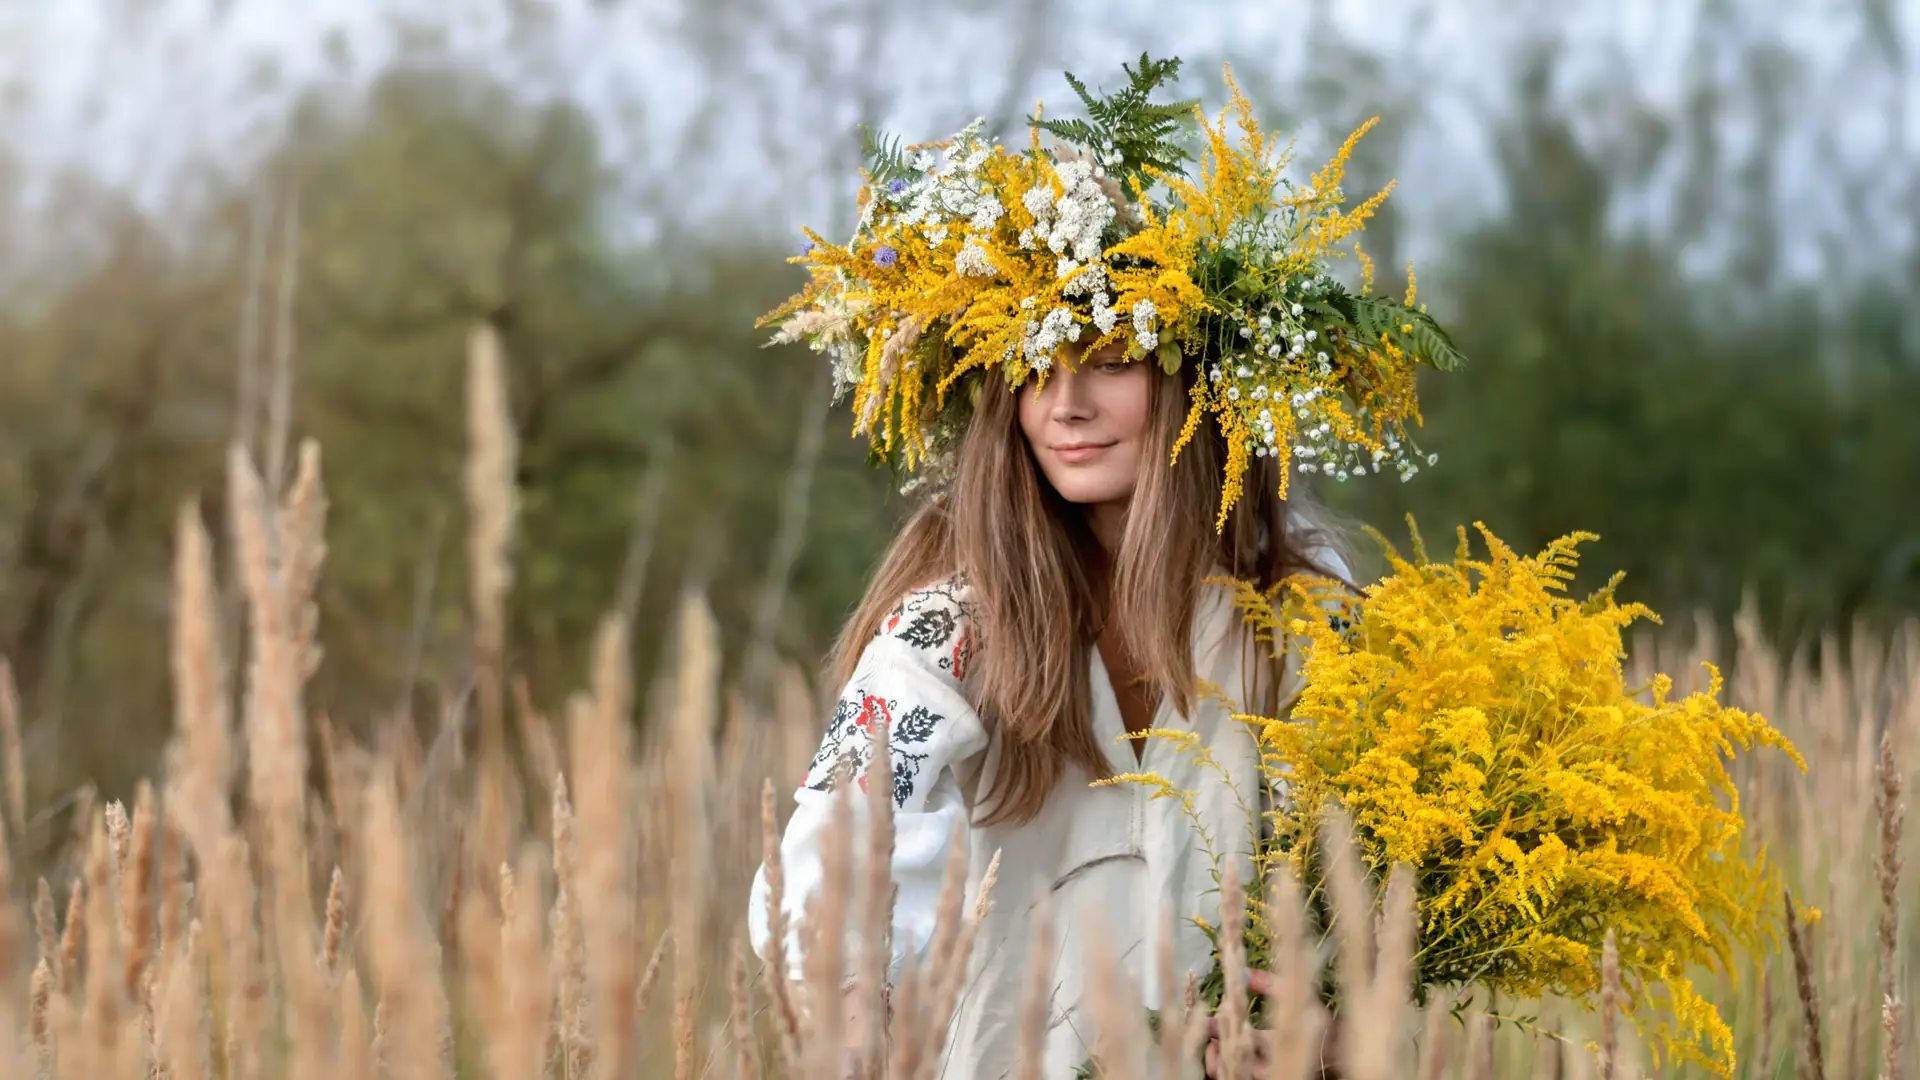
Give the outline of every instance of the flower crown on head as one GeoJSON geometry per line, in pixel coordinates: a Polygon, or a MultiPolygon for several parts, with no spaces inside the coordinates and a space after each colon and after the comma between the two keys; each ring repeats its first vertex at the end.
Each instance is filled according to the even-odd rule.
{"type": "Polygon", "coordinates": [[[984,379],[996,371],[1011,388],[1045,377],[1063,348],[1124,342],[1127,361],[1152,360],[1172,374],[1187,362],[1203,365],[1173,459],[1211,414],[1229,452],[1217,529],[1237,502],[1252,458],[1280,457],[1282,497],[1292,469],[1343,479],[1392,467],[1409,480],[1422,463],[1404,422],[1420,420],[1415,393],[1416,364],[1452,371],[1464,362],[1444,330],[1414,301],[1412,274],[1404,301],[1370,295],[1372,265],[1354,243],[1364,280],[1357,293],[1334,278],[1326,266],[1380,205],[1393,185],[1348,210],[1340,184],[1353,146],[1375,121],[1361,126],[1303,187],[1281,176],[1292,156],[1260,129],[1228,69],[1231,105],[1210,125],[1195,102],[1155,103],[1149,96],[1180,69],[1179,58],[1155,61],[1143,54],[1125,89],[1097,99],[1070,72],[1065,76],[1088,110],[1087,120],[1030,120],[1031,144],[1023,153],[981,138],[979,119],[945,141],[901,147],[867,135],[858,222],[847,245],[829,244],[807,229],[807,287],[755,325],[780,322],[772,343],[804,342],[832,359],[837,399],[852,388],[856,435],[868,436],[876,462],[941,483],[984,379]],[[1197,176],[1178,171],[1192,156],[1174,140],[1186,120],[1197,120],[1204,137],[1197,176]],[[1242,137],[1238,146],[1228,137],[1229,110],[1242,137]]]}

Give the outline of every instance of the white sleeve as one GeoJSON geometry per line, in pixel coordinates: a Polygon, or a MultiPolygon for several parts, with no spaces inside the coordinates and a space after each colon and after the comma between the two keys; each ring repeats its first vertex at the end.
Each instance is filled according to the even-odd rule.
{"type": "MultiPolygon", "coordinates": [[[[959,779],[963,767],[986,748],[987,738],[978,716],[961,692],[960,683],[971,655],[971,629],[960,593],[946,588],[915,592],[889,615],[865,650],[835,706],[832,720],[795,798],[796,807],[781,836],[780,851],[784,880],[782,907],[789,930],[786,952],[790,977],[801,978],[800,917],[823,883],[822,846],[833,819],[834,784],[851,776],[865,792],[873,723],[884,723],[889,731],[894,809],[892,876],[896,887],[888,981],[895,981],[905,959],[923,957],[932,936],[945,869],[957,825],[964,843],[968,814],[959,779]]],[[[857,926],[869,828],[867,798],[853,797],[849,926],[857,926]]],[[[756,873],[750,896],[749,938],[756,955],[767,957],[770,934],[769,890],[764,864],[756,873]]],[[[850,940],[847,974],[859,970],[850,940]]]]}

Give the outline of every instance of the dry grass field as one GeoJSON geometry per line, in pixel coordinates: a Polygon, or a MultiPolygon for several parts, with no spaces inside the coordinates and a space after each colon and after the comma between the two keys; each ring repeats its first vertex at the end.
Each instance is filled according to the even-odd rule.
{"type": "MultiPolygon", "coordinates": [[[[680,604],[671,683],[637,688],[629,675],[626,628],[609,618],[592,652],[588,685],[567,701],[531,701],[504,658],[514,451],[488,349],[474,352],[469,490],[475,671],[472,696],[442,717],[382,717],[365,740],[304,707],[303,688],[321,656],[313,590],[324,570],[327,506],[320,449],[306,445],[287,491],[269,491],[244,452],[228,463],[232,526],[215,537],[193,510],[179,517],[173,602],[174,743],[136,792],[82,791],[44,876],[7,873],[0,922],[0,1076],[93,1078],[577,1078],[937,1076],[942,1026],[959,992],[975,912],[951,892],[932,960],[896,990],[892,1027],[843,1023],[836,919],[818,920],[808,982],[777,986],[745,947],[745,892],[827,716],[799,671],[781,672],[771,706],[752,710],[721,680],[716,626],[697,594],[680,604]],[[223,656],[217,567],[230,562],[247,599],[243,654],[223,656]]],[[[1920,888],[1900,880],[1898,806],[1920,760],[1920,624],[1889,636],[1860,632],[1790,656],[1774,652],[1747,620],[1733,641],[1669,629],[1637,643],[1634,665],[1684,675],[1708,658],[1726,663],[1733,702],[1767,715],[1806,755],[1805,775],[1772,757],[1742,775],[1742,807],[1808,920],[1780,951],[1701,982],[1734,1028],[1742,1077],[1920,1076],[1912,1033],[1920,888]]],[[[1350,1077],[1666,1076],[1616,1018],[1543,1003],[1470,1001],[1454,1016],[1409,1007],[1403,988],[1411,931],[1393,895],[1375,933],[1344,940],[1329,961],[1357,974],[1367,1006],[1349,1019],[1350,1077]]],[[[1162,1076],[1195,1059],[1197,1022],[1134,1023],[1138,989],[1108,980],[1112,1039],[1096,1049],[1113,1077],[1162,1076]]],[[[1309,946],[1295,934],[1281,964],[1277,1075],[1307,1075],[1317,1006],[1298,1006],[1309,946]]],[[[0,684],[5,836],[12,844],[47,828],[45,808],[25,802],[19,711],[0,684]]],[[[824,895],[824,911],[885,918],[883,874],[824,895]]],[[[1230,1052],[1248,1038],[1234,1016],[1224,1017],[1230,1052]]],[[[841,844],[887,846],[884,828],[841,844]]],[[[1351,864],[1347,903],[1368,903],[1351,864]]]]}

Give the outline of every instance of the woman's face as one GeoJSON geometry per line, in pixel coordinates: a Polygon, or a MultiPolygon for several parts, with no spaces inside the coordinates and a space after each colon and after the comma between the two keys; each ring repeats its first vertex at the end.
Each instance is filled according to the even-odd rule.
{"type": "Polygon", "coordinates": [[[1026,385],[1018,390],[1020,426],[1047,481],[1066,501],[1095,508],[1123,509],[1132,495],[1139,475],[1149,423],[1152,372],[1146,362],[1122,362],[1124,344],[1114,343],[1080,357],[1076,364],[1058,363],[1037,392],[1026,385]]]}

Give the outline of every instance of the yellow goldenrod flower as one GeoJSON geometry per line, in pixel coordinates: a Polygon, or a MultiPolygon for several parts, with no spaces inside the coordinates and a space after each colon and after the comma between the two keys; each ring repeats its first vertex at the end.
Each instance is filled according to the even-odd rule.
{"type": "Polygon", "coordinates": [[[1261,875],[1283,862],[1312,887],[1320,823],[1330,807],[1343,807],[1368,867],[1383,880],[1394,863],[1413,867],[1420,883],[1417,976],[1422,986],[1473,985],[1524,998],[1552,993],[1587,1001],[1597,992],[1600,939],[1612,927],[1635,1019],[1659,1051],[1730,1076],[1735,1062],[1729,1030],[1687,975],[1690,969],[1727,970],[1735,951],[1773,946],[1773,872],[1761,854],[1751,853],[1727,761],[1735,752],[1773,746],[1805,768],[1797,750],[1762,718],[1721,703],[1717,671],[1707,690],[1674,700],[1670,677],[1632,688],[1622,674],[1623,630],[1652,611],[1615,600],[1617,579],[1583,602],[1566,596],[1584,532],[1562,537],[1534,556],[1518,555],[1480,526],[1488,556],[1472,558],[1464,528],[1453,562],[1430,562],[1417,538],[1411,560],[1388,548],[1393,572],[1357,598],[1326,583],[1295,578],[1266,593],[1236,582],[1239,607],[1258,635],[1291,640],[1300,651],[1304,686],[1287,718],[1250,718],[1268,782],[1284,782],[1288,800],[1272,817],[1272,839],[1255,845],[1261,875]]]}

